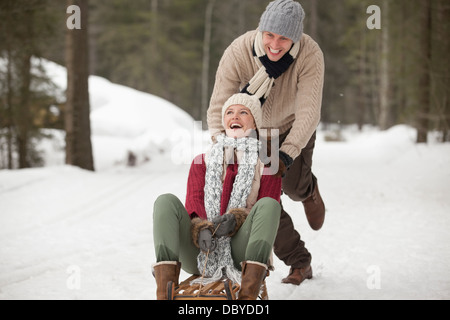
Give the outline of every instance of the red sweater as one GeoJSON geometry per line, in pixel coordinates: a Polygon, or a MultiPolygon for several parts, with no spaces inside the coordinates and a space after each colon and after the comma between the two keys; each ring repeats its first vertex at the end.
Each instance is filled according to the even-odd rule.
{"type": "MultiPolygon", "coordinates": [[[[207,219],[204,203],[204,193],[206,169],[204,154],[195,157],[190,169],[187,186],[187,193],[185,207],[191,218],[199,217],[203,219],[207,219]]],[[[258,200],[267,197],[272,198],[279,202],[281,197],[281,179],[271,175],[261,175],[260,187],[258,196],[258,200]]],[[[238,172],[238,164],[231,164],[228,165],[222,192],[220,214],[222,215],[226,212],[230,198],[234,182],[238,172]]]]}

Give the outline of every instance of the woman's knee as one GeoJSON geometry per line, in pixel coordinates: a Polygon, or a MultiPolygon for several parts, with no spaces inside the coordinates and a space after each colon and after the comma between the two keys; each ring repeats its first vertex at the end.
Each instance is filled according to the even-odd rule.
{"type": "Polygon", "coordinates": [[[157,204],[164,203],[162,204],[177,202],[180,200],[174,195],[172,194],[167,193],[169,194],[165,194],[161,195],[156,199],[155,204],[155,205],[157,204]]]}
{"type": "Polygon", "coordinates": [[[272,198],[268,197],[259,200],[255,205],[255,207],[256,205],[258,210],[257,211],[259,215],[267,216],[267,218],[269,218],[273,219],[277,221],[280,219],[281,211],[281,206],[279,202],[272,198]]]}
{"type": "Polygon", "coordinates": [[[176,208],[182,205],[180,201],[175,195],[171,194],[164,194],[159,196],[156,200],[154,204],[154,208],[153,213],[155,219],[161,215],[166,215],[169,213],[175,213],[177,212],[176,208]]]}

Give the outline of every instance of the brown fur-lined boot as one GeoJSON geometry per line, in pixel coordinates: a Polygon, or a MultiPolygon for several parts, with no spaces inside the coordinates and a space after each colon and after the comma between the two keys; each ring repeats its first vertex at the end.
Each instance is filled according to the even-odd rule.
{"type": "Polygon", "coordinates": [[[172,261],[166,261],[157,263],[153,267],[153,274],[156,280],[157,284],[157,300],[168,300],[167,291],[168,284],[171,280],[175,286],[178,286],[179,278],[181,267],[181,262],[172,261]]]}
{"type": "Polygon", "coordinates": [[[260,292],[261,286],[267,274],[267,265],[258,262],[246,261],[242,263],[242,276],[241,287],[238,296],[238,300],[256,300],[260,292]]]}

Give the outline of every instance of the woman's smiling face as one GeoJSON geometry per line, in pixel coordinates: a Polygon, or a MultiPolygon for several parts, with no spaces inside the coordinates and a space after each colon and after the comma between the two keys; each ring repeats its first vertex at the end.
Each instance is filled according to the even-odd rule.
{"type": "Polygon", "coordinates": [[[242,105],[231,105],[226,111],[224,117],[224,122],[227,136],[235,138],[241,138],[249,135],[252,129],[255,130],[256,128],[255,122],[252,114],[250,110],[246,107],[242,105]]]}

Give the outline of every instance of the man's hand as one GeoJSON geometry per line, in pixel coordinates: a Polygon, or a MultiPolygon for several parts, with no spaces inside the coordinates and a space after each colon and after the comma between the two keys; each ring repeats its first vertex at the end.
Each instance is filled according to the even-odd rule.
{"type": "Polygon", "coordinates": [[[275,176],[280,178],[284,178],[286,174],[286,172],[293,163],[294,161],[291,157],[282,151],[279,151],[279,167],[278,171],[275,175],[275,176]]]}

